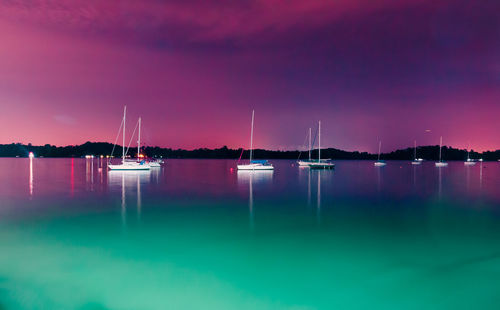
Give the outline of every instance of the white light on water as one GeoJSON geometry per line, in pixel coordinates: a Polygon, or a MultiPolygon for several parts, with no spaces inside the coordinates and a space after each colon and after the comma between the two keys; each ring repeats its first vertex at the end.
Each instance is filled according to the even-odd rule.
{"type": "Polygon", "coordinates": [[[34,158],[35,157],[33,152],[29,152],[29,158],[34,158]]]}

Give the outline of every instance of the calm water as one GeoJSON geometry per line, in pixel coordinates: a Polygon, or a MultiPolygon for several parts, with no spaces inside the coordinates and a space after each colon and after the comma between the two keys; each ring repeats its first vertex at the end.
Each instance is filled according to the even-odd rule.
{"type": "Polygon", "coordinates": [[[274,161],[275,172],[243,173],[232,170],[236,162],[221,160],[169,160],[164,167],[150,172],[107,172],[105,164],[98,159],[34,159],[30,169],[30,159],[0,159],[0,309],[378,309],[500,309],[500,164],[495,162],[465,168],[462,162],[451,162],[448,167],[439,169],[429,162],[417,167],[405,162],[389,162],[386,167],[376,168],[371,161],[338,161],[335,171],[309,171],[294,167],[292,161],[274,161]]]}

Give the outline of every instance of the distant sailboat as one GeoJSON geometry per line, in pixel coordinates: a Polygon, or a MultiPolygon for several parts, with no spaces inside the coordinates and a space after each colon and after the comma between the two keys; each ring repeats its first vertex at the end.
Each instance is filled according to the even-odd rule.
{"type": "Polygon", "coordinates": [[[319,121],[318,124],[318,160],[316,161],[311,161],[308,166],[312,169],[331,169],[335,167],[335,164],[330,161],[329,159],[321,160],[320,152],[321,148],[320,142],[321,140],[321,121],[319,121]]]}
{"type": "Polygon", "coordinates": [[[273,165],[266,160],[253,160],[253,139],[254,117],[254,110],[252,111],[251,132],[250,147],[249,164],[247,164],[237,165],[237,169],[240,170],[253,170],[251,171],[260,170],[274,170],[274,169],[273,165]]]}
{"type": "Polygon", "coordinates": [[[476,161],[472,160],[470,157],[470,143],[469,143],[467,151],[467,158],[465,162],[464,161],[464,165],[468,166],[472,166],[476,164],[476,161]]]}
{"type": "Polygon", "coordinates": [[[381,167],[381,166],[385,166],[386,164],[386,162],[382,160],[380,160],[381,148],[381,141],[379,141],[378,158],[376,162],[375,161],[374,166],[381,167]]]}
{"type": "MultiPolygon", "coordinates": [[[[125,142],[126,114],[126,107],[125,105],[122,123],[120,127],[123,131],[122,159],[122,163],[116,165],[108,163],[108,169],[113,170],[150,170],[150,165],[145,162],[144,160],[140,160],[139,156],[140,154],[140,131],[141,119],[139,118],[138,124],[139,128],[138,143],[138,160],[126,160],[125,142]]],[[[114,151],[114,146],[113,149],[114,151]]]]}
{"type": "Polygon", "coordinates": [[[440,138],[439,159],[439,161],[435,163],[435,166],[438,167],[444,167],[448,166],[448,163],[443,161],[442,158],[442,135],[440,138]]]}
{"type": "Polygon", "coordinates": [[[414,142],[414,158],[412,162],[412,165],[420,165],[422,163],[423,159],[419,158],[417,158],[416,153],[417,149],[416,140],[414,142]]]}
{"type": "Polygon", "coordinates": [[[312,144],[311,146],[312,140],[312,130],[313,129],[309,128],[309,141],[308,156],[308,160],[300,160],[297,162],[300,168],[301,167],[309,167],[312,161],[311,156],[311,152],[312,144]]]}

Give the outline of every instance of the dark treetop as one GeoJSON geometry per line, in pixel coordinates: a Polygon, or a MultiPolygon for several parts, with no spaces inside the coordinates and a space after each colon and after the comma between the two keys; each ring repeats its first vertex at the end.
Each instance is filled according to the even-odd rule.
{"type": "MultiPolygon", "coordinates": [[[[87,142],[81,145],[59,147],[47,144],[43,146],[34,146],[30,144],[26,145],[18,143],[0,145],[0,157],[27,157],[29,152],[33,152],[36,157],[82,157],[86,155],[104,156],[110,155],[113,148],[112,144],[104,142],[87,142]]],[[[217,149],[211,149],[203,148],[192,150],[188,150],[154,147],[143,147],[142,152],[149,157],[178,158],[205,158],[238,159],[242,153],[242,149],[230,149],[225,146],[217,149]]],[[[290,159],[307,158],[307,151],[282,151],[254,149],[254,158],[271,159],[290,159]]],[[[377,155],[357,151],[351,152],[330,148],[322,149],[322,158],[341,159],[376,159],[377,155]]],[[[413,159],[414,148],[406,148],[387,153],[381,154],[381,159],[392,160],[408,160],[413,159]]],[[[428,160],[438,160],[439,146],[422,146],[417,148],[417,157],[428,160]]],[[[443,160],[464,160],[467,156],[467,151],[444,146],[443,149],[443,160]]],[[[495,160],[500,159],[500,150],[480,153],[471,151],[470,157],[474,159],[495,160]]],[[[114,157],[121,157],[122,147],[117,145],[114,151],[114,157]]],[[[137,154],[136,148],[130,148],[128,154],[135,157],[137,154]]],[[[242,159],[248,159],[248,150],[243,151],[242,159]]],[[[312,158],[317,158],[317,149],[312,152],[312,158]]]]}

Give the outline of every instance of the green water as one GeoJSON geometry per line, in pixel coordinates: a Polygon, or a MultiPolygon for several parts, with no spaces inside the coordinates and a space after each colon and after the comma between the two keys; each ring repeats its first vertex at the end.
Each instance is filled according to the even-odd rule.
{"type": "Polygon", "coordinates": [[[161,170],[145,173],[109,175],[98,161],[34,159],[31,183],[26,159],[0,159],[0,180],[5,185],[1,191],[0,246],[0,309],[472,309],[499,309],[500,259],[499,196],[500,171],[495,163],[487,163],[482,167],[464,168],[462,163],[453,163],[441,172],[431,165],[415,168],[401,162],[389,164],[381,170],[369,162],[338,162],[335,171],[302,171],[287,161],[276,161],[276,172],[270,175],[242,175],[230,170],[234,161],[171,160],[161,170]]]}

